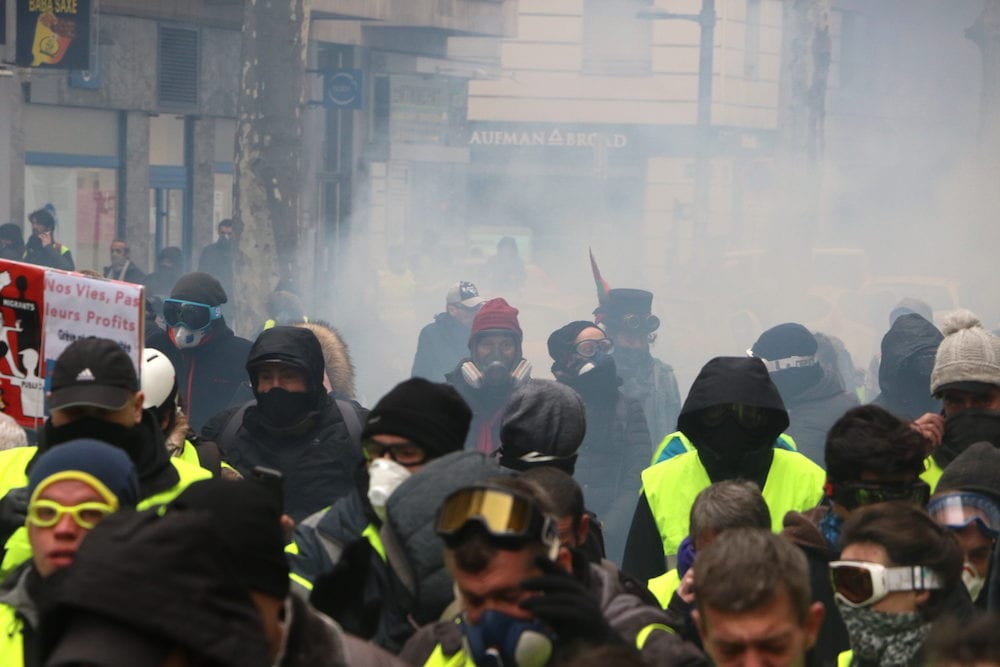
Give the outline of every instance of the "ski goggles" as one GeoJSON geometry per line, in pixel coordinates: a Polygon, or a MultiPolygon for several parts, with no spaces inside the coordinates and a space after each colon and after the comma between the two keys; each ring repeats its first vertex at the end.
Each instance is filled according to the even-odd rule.
{"type": "Polygon", "coordinates": [[[716,427],[723,423],[727,417],[733,416],[740,425],[748,429],[756,429],[765,425],[767,421],[766,409],[739,403],[717,404],[701,410],[700,419],[705,426],[712,428],[716,427]]]}
{"type": "Polygon", "coordinates": [[[69,514],[80,528],[90,530],[106,516],[116,510],[109,504],[98,502],[86,502],[71,506],[66,506],[51,500],[43,499],[37,499],[30,504],[27,511],[27,522],[39,527],[47,528],[56,525],[64,515],[69,514]]]}
{"type": "Polygon", "coordinates": [[[970,525],[976,525],[985,536],[995,540],[1000,534],[1000,507],[990,499],[980,494],[972,492],[953,492],[939,495],[932,499],[927,506],[928,513],[938,524],[953,530],[960,530],[970,525]]]}
{"type": "Polygon", "coordinates": [[[435,531],[449,547],[454,546],[467,527],[476,524],[496,540],[518,542],[538,541],[550,546],[558,543],[558,531],[555,521],[541,512],[533,502],[511,490],[486,486],[475,486],[464,488],[450,494],[445,500],[438,514],[435,531]]]}
{"type": "Polygon", "coordinates": [[[880,564],[861,561],[834,561],[829,564],[831,583],[837,600],[851,607],[863,607],[876,603],[892,592],[936,590],[943,588],[940,577],[928,568],[923,566],[911,566],[889,567],[880,564]]]}
{"type": "Polygon", "coordinates": [[[654,331],[659,328],[661,321],[657,316],[650,314],[645,315],[633,314],[625,314],[614,323],[623,328],[636,331],[642,330],[650,332],[654,331]]]}
{"type": "Polygon", "coordinates": [[[199,331],[205,329],[214,321],[222,317],[221,308],[197,302],[168,298],[163,301],[163,314],[164,320],[168,326],[174,327],[182,325],[194,331],[199,331]]]}
{"type": "Polygon", "coordinates": [[[419,446],[411,443],[389,444],[380,443],[370,438],[362,441],[362,450],[367,462],[388,455],[390,459],[403,466],[410,466],[422,464],[426,461],[427,453],[419,446]]]}
{"type": "Polygon", "coordinates": [[[912,483],[895,484],[854,482],[829,485],[827,490],[829,498],[849,511],[858,507],[893,501],[905,501],[921,507],[926,506],[930,496],[930,487],[926,482],[919,480],[912,483]]]}
{"type": "Polygon", "coordinates": [[[600,351],[605,354],[609,354],[614,350],[613,342],[609,338],[591,339],[580,341],[573,346],[577,354],[584,358],[591,358],[600,351]]]}

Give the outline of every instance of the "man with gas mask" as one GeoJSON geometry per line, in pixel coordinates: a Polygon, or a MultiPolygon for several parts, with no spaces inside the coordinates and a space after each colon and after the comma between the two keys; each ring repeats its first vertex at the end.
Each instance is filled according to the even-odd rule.
{"type": "Polygon", "coordinates": [[[756,358],[719,357],[711,360],[702,368],[692,386],[678,420],[678,427],[692,443],[694,450],[652,465],[642,472],[642,490],[629,533],[623,565],[624,571],[643,580],[658,576],[667,570],[666,558],[676,555],[681,542],[689,533],[689,511],[699,492],[714,482],[741,478],[754,482],[760,488],[770,510],[773,530],[780,530],[785,513],[794,510],[801,511],[814,507],[823,495],[824,470],[798,452],[775,448],[774,441],[788,426],[789,420],[780,396],[762,361],[756,358]]]}
{"type": "Polygon", "coordinates": [[[577,454],[574,476],[582,488],[589,508],[603,521],[606,554],[613,562],[621,562],[633,507],[632,502],[639,490],[642,471],[648,463],[651,444],[647,424],[640,401],[622,395],[611,341],[600,328],[587,321],[576,321],[568,324],[552,333],[547,341],[549,354],[554,361],[551,370],[558,381],[574,389],[583,399],[586,416],[586,434],[577,454]]]}
{"type": "Polygon", "coordinates": [[[20,447],[0,452],[0,493],[6,494],[0,504],[0,539],[6,540],[3,564],[0,568],[4,574],[31,556],[23,526],[27,500],[23,488],[38,457],[53,448],[72,440],[95,439],[125,450],[139,474],[139,510],[166,504],[192,482],[210,477],[210,473],[202,468],[169,456],[154,413],[143,409],[144,398],[132,360],[115,341],[91,337],[72,342],[58,358],[51,374],[51,392],[48,399],[50,415],[42,430],[38,447],[20,447]]]}
{"type": "Polygon", "coordinates": [[[928,469],[922,476],[934,489],[942,471],[963,451],[973,443],[986,441],[1000,448],[1000,338],[983,328],[978,318],[968,310],[959,310],[949,315],[943,322],[942,331],[945,336],[938,347],[931,376],[930,393],[941,400],[944,418],[943,437],[940,445],[934,449],[928,461],[928,469]]]}
{"type": "Polygon", "coordinates": [[[433,383],[422,378],[414,378],[398,384],[376,404],[370,413],[362,435],[362,447],[366,462],[355,471],[356,488],[326,509],[313,514],[296,526],[291,543],[286,549],[293,591],[336,620],[350,633],[382,643],[386,635],[396,634],[386,626],[391,617],[383,615],[382,609],[392,594],[387,588],[385,548],[378,532],[386,517],[386,502],[399,485],[431,461],[462,449],[471,418],[469,408],[450,385],[433,383]]]}
{"type": "Polygon", "coordinates": [[[458,392],[472,410],[473,418],[464,447],[489,455],[496,451],[500,444],[499,433],[504,410],[514,390],[530,378],[531,364],[522,357],[523,334],[517,318],[518,311],[501,298],[495,298],[483,304],[473,320],[469,342],[470,358],[462,361],[456,369],[446,375],[446,379],[458,392]]]}
{"type": "Polygon", "coordinates": [[[498,478],[457,490],[446,498],[437,516],[436,531],[445,544],[445,562],[454,582],[461,616],[423,627],[409,640],[399,656],[410,664],[431,667],[454,665],[540,667],[551,664],[571,664],[575,655],[597,645],[628,647],[642,654],[647,664],[692,665],[708,664],[703,655],[673,634],[662,611],[644,599],[641,585],[634,591],[616,569],[574,559],[569,549],[560,544],[556,518],[543,491],[532,483],[512,478],[498,478]]]}
{"type": "Polygon", "coordinates": [[[211,419],[202,430],[202,436],[217,443],[225,461],[246,478],[253,477],[255,467],[269,468],[283,474],[284,512],[297,522],[322,509],[354,488],[354,473],[361,461],[359,442],[360,422],[353,403],[333,399],[327,394],[323,382],[325,367],[320,343],[311,330],[292,326],[277,326],[262,332],[253,344],[245,366],[256,401],[226,410],[211,419]]]}
{"type": "Polygon", "coordinates": [[[608,291],[601,304],[594,312],[595,322],[601,326],[614,344],[613,353],[619,377],[623,380],[622,391],[626,397],[638,400],[642,405],[651,438],[654,444],[658,443],[668,434],[675,430],[681,405],[681,401],[676,379],[672,367],[660,360],[653,357],[650,350],[660,324],[659,318],[651,314],[653,294],[642,289],[616,288],[608,291]]]}
{"type": "Polygon", "coordinates": [[[176,370],[181,400],[188,408],[188,417],[192,430],[199,431],[210,418],[232,405],[239,389],[246,379],[244,367],[251,345],[250,341],[235,335],[227,325],[220,306],[228,301],[227,294],[218,280],[207,273],[193,272],[180,277],[163,304],[163,316],[167,329],[153,334],[147,341],[147,346],[164,352],[176,370]]]}

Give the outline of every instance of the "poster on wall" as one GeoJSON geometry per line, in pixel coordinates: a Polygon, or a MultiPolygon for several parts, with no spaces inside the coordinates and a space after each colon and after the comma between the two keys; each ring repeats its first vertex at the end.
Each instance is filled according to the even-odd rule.
{"type": "Polygon", "coordinates": [[[143,337],[143,288],[137,285],[105,280],[0,259],[0,394],[0,410],[30,429],[40,426],[45,417],[45,396],[51,371],[59,355],[75,340],[89,336],[108,338],[117,342],[139,368],[143,337]]]}
{"type": "Polygon", "coordinates": [[[91,28],[93,20],[91,9],[92,0],[16,0],[16,64],[23,67],[87,70],[90,66],[92,32],[91,28]]]}

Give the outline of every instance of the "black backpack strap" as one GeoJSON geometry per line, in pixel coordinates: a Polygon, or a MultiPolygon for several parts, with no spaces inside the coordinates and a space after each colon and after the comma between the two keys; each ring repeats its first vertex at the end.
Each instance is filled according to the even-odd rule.
{"type": "Polygon", "coordinates": [[[194,443],[201,467],[211,472],[214,478],[221,478],[221,466],[222,462],[221,451],[216,443],[208,440],[200,440],[194,443]]]}
{"type": "Polygon", "coordinates": [[[219,449],[226,449],[232,443],[237,432],[241,426],[246,411],[250,406],[255,405],[256,401],[248,401],[239,407],[230,417],[216,442],[219,449]]]}
{"type": "Polygon", "coordinates": [[[334,399],[344,421],[350,437],[355,444],[360,444],[362,431],[362,426],[356,410],[353,404],[349,401],[338,399],[334,399]]]}

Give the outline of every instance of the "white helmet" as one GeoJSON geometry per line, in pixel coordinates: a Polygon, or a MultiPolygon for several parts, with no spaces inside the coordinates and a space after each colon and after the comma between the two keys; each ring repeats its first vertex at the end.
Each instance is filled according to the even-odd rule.
{"type": "Polygon", "coordinates": [[[142,354],[141,377],[141,389],[144,394],[143,409],[157,409],[175,394],[176,382],[176,372],[170,360],[160,351],[150,348],[144,348],[142,354]]]}

